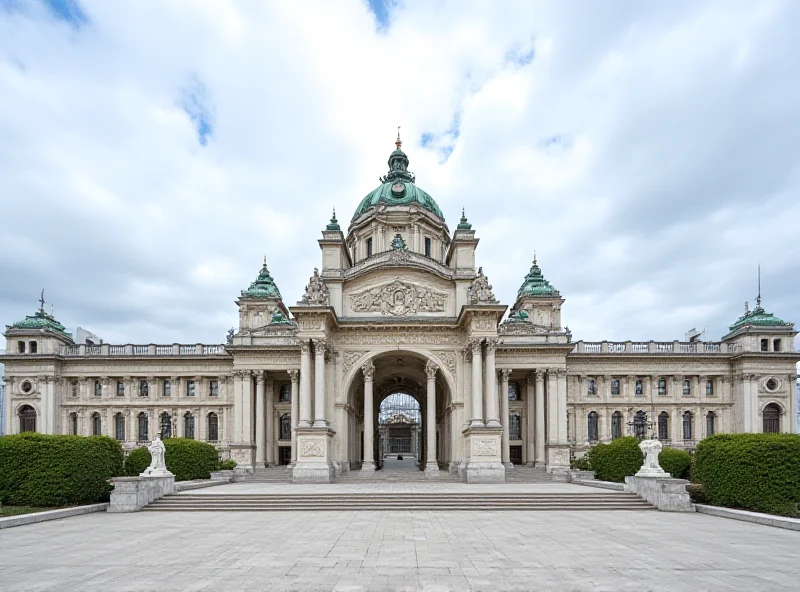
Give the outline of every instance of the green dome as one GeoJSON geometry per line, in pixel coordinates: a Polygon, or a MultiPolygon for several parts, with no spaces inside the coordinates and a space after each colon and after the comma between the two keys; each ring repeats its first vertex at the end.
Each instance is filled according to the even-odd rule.
{"type": "Polygon", "coordinates": [[[406,205],[417,203],[440,218],[445,219],[438,205],[430,195],[415,185],[415,178],[408,170],[409,161],[406,155],[400,148],[401,143],[398,136],[396,143],[397,149],[392,152],[388,160],[389,172],[385,177],[381,178],[382,184],[377,188],[369,193],[361,202],[355,212],[352,221],[354,221],[370,209],[381,203],[391,206],[406,205]]]}
{"type": "Polygon", "coordinates": [[[381,203],[392,206],[397,205],[408,205],[412,203],[417,203],[437,216],[443,219],[444,217],[438,205],[432,197],[413,183],[408,181],[395,180],[384,183],[369,193],[361,202],[356,210],[352,219],[354,221],[370,209],[381,203]]]}
{"type": "Polygon", "coordinates": [[[241,297],[256,298],[269,298],[282,299],[278,288],[268,270],[265,257],[263,265],[255,281],[250,285],[248,289],[241,292],[241,297]]]}
{"type": "Polygon", "coordinates": [[[61,335],[70,339],[72,338],[71,334],[66,331],[65,327],[52,316],[48,314],[41,308],[34,313],[34,315],[26,316],[24,320],[15,323],[7,327],[9,329],[32,330],[47,330],[61,335]]]}
{"type": "Polygon", "coordinates": [[[759,304],[751,311],[747,312],[729,327],[729,335],[737,330],[747,326],[764,327],[780,327],[791,326],[791,323],[782,320],[776,317],[771,313],[767,313],[759,304]]]}
{"type": "Polygon", "coordinates": [[[518,299],[523,296],[544,297],[556,297],[560,296],[559,292],[544,278],[534,255],[533,264],[525,278],[523,283],[518,292],[518,299]]]}

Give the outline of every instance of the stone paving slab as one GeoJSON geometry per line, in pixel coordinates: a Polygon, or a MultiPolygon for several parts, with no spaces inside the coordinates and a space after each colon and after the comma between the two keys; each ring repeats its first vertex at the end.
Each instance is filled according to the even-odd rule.
{"type": "Polygon", "coordinates": [[[603,591],[797,590],[800,574],[797,558],[800,533],[704,515],[651,512],[341,512],[327,513],[301,512],[261,513],[173,513],[97,514],[0,531],[0,588],[4,591],[52,591],[307,590],[506,590],[603,591]]]}

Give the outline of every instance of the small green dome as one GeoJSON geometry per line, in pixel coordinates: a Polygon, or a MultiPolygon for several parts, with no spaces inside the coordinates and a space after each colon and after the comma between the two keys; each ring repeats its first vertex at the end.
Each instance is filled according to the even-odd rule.
{"type": "Polygon", "coordinates": [[[791,323],[782,320],[776,317],[771,313],[767,313],[759,304],[751,311],[747,312],[729,327],[729,331],[728,335],[744,327],[750,326],[761,327],[786,327],[791,326],[791,323]]]}
{"type": "Polygon", "coordinates": [[[47,330],[61,335],[72,340],[72,335],[65,330],[67,329],[51,315],[48,314],[41,308],[32,315],[26,316],[25,319],[8,326],[7,329],[32,330],[47,330]]]}
{"type": "Polygon", "coordinates": [[[278,288],[268,270],[265,257],[263,265],[255,281],[251,283],[248,289],[241,292],[241,297],[254,298],[275,298],[280,300],[281,296],[278,288]]]}
{"type": "Polygon", "coordinates": [[[396,143],[397,149],[392,152],[388,160],[389,172],[385,177],[381,178],[382,184],[377,188],[369,193],[360,203],[353,216],[353,222],[370,209],[381,203],[391,206],[406,205],[417,203],[440,218],[445,219],[438,205],[430,195],[415,185],[415,176],[408,171],[409,161],[406,154],[400,149],[401,143],[398,136],[396,143]]]}
{"type": "Polygon", "coordinates": [[[560,297],[559,292],[544,278],[534,255],[534,259],[533,264],[525,278],[523,283],[518,292],[518,299],[524,296],[543,297],[560,297]]]}

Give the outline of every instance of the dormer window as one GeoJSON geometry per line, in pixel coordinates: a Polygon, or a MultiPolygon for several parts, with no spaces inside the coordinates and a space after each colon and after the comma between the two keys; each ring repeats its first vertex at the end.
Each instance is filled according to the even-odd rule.
{"type": "Polygon", "coordinates": [[[366,257],[368,258],[372,256],[373,252],[373,240],[371,237],[366,239],[366,257]]]}
{"type": "Polygon", "coordinates": [[[773,342],[773,351],[778,352],[782,351],[781,350],[781,339],[774,339],[773,342]]]}
{"type": "Polygon", "coordinates": [[[769,340],[767,339],[761,339],[760,342],[760,351],[764,352],[768,352],[769,340]]]}
{"type": "Polygon", "coordinates": [[[429,237],[425,237],[424,242],[425,257],[431,257],[431,240],[429,237]]]}
{"type": "Polygon", "coordinates": [[[31,341],[29,344],[29,352],[33,354],[38,353],[38,345],[36,341],[31,341]]]}
{"type": "Polygon", "coordinates": [[[18,341],[18,353],[26,353],[26,343],[23,341],[18,341]]]}

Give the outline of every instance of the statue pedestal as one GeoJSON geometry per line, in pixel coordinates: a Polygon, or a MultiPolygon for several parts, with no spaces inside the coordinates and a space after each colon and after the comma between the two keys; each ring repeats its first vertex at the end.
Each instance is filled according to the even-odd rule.
{"type": "Polygon", "coordinates": [[[331,483],[335,472],[333,464],[330,460],[334,431],[328,427],[311,427],[299,427],[295,428],[297,441],[297,459],[292,471],[292,483],[331,483]]]}
{"type": "Polygon", "coordinates": [[[467,483],[505,483],[505,468],[502,463],[501,450],[502,428],[491,426],[476,426],[469,427],[463,431],[466,440],[465,445],[466,467],[464,471],[464,478],[467,483]]]}
{"type": "Polygon", "coordinates": [[[570,449],[569,445],[549,444],[546,449],[547,457],[546,471],[554,476],[555,480],[567,481],[570,468],[570,449]]]}

